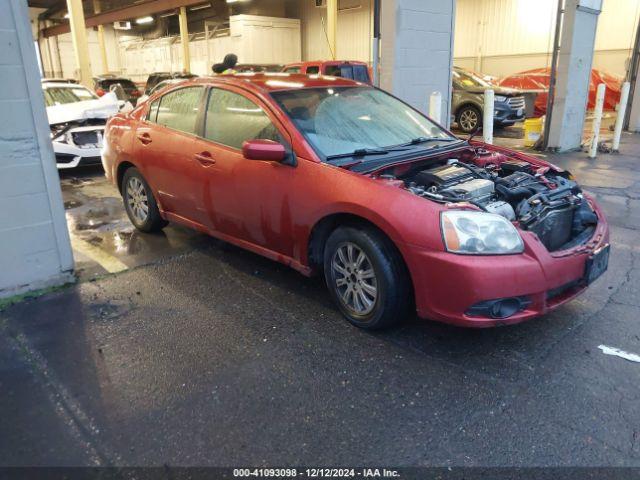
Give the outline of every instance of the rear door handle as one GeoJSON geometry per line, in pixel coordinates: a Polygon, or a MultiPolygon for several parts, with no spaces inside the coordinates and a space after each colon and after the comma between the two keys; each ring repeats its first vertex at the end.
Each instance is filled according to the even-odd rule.
{"type": "Polygon", "coordinates": [[[196,153],[193,157],[202,165],[206,167],[212,166],[216,163],[215,159],[212,157],[210,153],[205,151],[206,152],[196,153]]]}
{"type": "Polygon", "coordinates": [[[151,143],[152,141],[152,139],[149,133],[145,132],[138,135],[137,136],[138,139],[142,144],[147,145],[151,143]]]}

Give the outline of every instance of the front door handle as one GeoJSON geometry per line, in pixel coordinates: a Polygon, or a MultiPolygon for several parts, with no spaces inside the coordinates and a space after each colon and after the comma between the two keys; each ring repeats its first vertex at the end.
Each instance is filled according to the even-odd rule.
{"type": "Polygon", "coordinates": [[[196,153],[193,157],[202,165],[206,167],[212,166],[216,163],[215,159],[212,157],[210,153],[205,151],[206,152],[196,153]]]}
{"type": "Polygon", "coordinates": [[[149,133],[145,132],[138,135],[137,136],[138,139],[142,144],[147,145],[151,143],[152,141],[152,139],[149,133]]]}

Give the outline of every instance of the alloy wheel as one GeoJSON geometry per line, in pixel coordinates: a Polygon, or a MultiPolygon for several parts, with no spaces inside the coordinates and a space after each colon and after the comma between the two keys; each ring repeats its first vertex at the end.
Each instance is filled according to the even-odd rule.
{"type": "Polygon", "coordinates": [[[333,256],[331,264],[332,276],[338,297],[343,306],[351,312],[360,316],[369,314],[374,309],[378,295],[378,284],[372,263],[364,251],[353,242],[344,242],[338,246],[333,256]]]}
{"type": "Polygon", "coordinates": [[[134,217],[140,224],[144,223],[147,219],[149,215],[149,204],[146,190],[141,180],[136,177],[131,177],[128,181],[126,190],[127,202],[134,217]]]}
{"type": "Polygon", "coordinates": [[[462,112],[460,116],[460,126],[466,131],[470,131],[476,128],[479,120],[477,112],[471,109],[467,109],[462,112]]]}

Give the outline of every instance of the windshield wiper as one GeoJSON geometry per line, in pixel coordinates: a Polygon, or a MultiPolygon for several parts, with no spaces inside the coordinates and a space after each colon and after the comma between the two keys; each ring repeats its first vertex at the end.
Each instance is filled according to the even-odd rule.
{"type": "Polygon", "coordinates": [[[415,145],[432,142],[451,142],[459,139],[453,138],[426,137],[422,136],[421,137],[417,137],[413,139],[406,143],[399,145],[402,146],[408,146],[415,145]]]}
{"type": "Polygon", "coordinates": [[[380,149],[364,148],[360,148],[350,152],[339,154],[330,155],[326,157],[327,161],[335,159],[354,157],[362,157],[374,155],[385,155],[392,152],[401,151],[407,150],[403,148],[392,148],[380,149]]]}

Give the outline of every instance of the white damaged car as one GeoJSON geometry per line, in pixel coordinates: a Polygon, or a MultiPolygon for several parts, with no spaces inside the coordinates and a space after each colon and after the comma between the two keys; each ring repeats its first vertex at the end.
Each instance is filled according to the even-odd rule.
{"type": "Polygon", "coordinates": [[[107,119],[119,111],[124,102],[118,100],[115,92],[109,92],[100,98],[87,88],[78,84],[58,82],[43,82],[42,85],[46,106],[47,115],[51,130],[51,136],[58,169],[74,168],[80,165],[92,165],[101,163],[101,151],[105,126],[107,119]]]}

